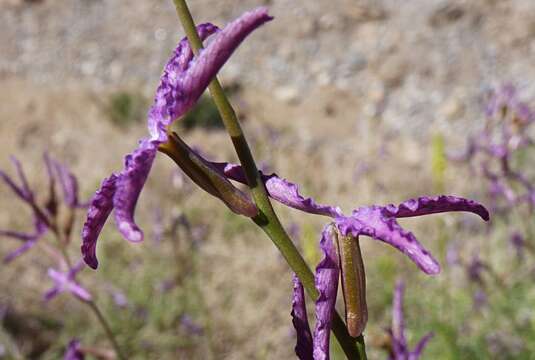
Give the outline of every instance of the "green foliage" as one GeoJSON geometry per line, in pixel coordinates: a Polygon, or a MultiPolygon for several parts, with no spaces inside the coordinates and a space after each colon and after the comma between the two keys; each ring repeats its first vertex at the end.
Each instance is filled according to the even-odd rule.
{"type": "Polygon", "coordinates": [[[185,116],[180,123],[185,129],[190,130],[194,128],[211,129],[223,129],[223,123],[216,106],[210,96],[203,95],[194,108],[187,114],[185,116]]]}
{"type": "Polygon", "coordinates": [[[141,122],[145,119],[148,102],[142,95],[133,92],[125,91],[121,91],[111,94],[105,106],[106,112],[109,119],[114,125],[122,128],[126,128],[141,122]]]}
{"type": "Polygon", "coordinates": [[[432,175],[433,183],[436,191],[440,193],[444,191],[445,176],[445,172],[447,167],[447,160],[445,150],[445,142],[444,137],[440,134],[435,134],[432,139],[432,157],[431,161],[432,175]]]}
{"type": "MultiPolygon", "coordinates": [[[[190,130],[197,128],[208,130],[216,130],[224,128],[221,117],[213,100],[212,97],[207,94],[203,94],[195,106],[184,117],[179,123],[185,130],[190,130]]],[[[235,95],[241,90],[241,86],[237,83],[224,87],[225,93],[229,96],[235,95]]]]}

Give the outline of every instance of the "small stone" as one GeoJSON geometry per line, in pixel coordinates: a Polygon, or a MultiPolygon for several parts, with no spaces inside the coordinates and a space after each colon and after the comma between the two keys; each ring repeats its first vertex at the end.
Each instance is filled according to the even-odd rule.
{"type": "Polygon", "coordinates": [[[284,102],[288,104],[294,104],[298,102],[299,98],[299,91],[297,88],[290,86],[282,86],[274,90],[274,94],[277,99],[284,102]]]}
{"type": "Polygon", "coordinates": [[[455,98],[451,98],[446,101],[439,109],[439,114],[443,116],[449,120],[454,120],[460,118],[464,114],[465,108],[463,104],[459,100],[455,98]]]}
{"type": "Polygon", "coordinates": [[[378,72],[378,76],[384,81],[385,85],[391,88],[395,88],[399,87],[403,83],[407,70],[407,64],[401,56],[397,55],[393,55],[386,58],[383,63],[379,67],[378,72]]]}

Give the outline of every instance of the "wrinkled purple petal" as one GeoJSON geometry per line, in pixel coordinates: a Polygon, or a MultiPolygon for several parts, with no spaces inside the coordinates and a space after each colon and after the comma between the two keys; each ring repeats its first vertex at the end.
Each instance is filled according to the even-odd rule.
{"type": "MultiPolygon", "coordinates": [[[[299,192],[299,186],[284,179],[279,177],[276,174],[266,175],[261,174],[269,196],[275,200],[287,206],[309,213],[334,217],[342,215],[340,208],[331,206],[317,204],[312,198],[304,198],[299,192]]],[[[246,180],[244,172],[240,165],[227,163],[211,163],[217,168],[221,170],[226,176],[235,181],[246,184],[246,180]]]]}
{"type": "Polygon", "coordinates": [[[365,235],[386,242],[406,255],[419,266],[421,270],[428,274],[436,274],[441,271],[438,263],[426,249],[420,244],[412,233],[403,229],[394,218],[386,217],[383,212],[383,207],[374,206],[360,208],[354,211],[351,217],[341,217],[336,219],[337,226],[343,236],[350,235],[354,237],[361,235],[365,235]]]}
{"type": "Polygon", "coordinates": [[[138,242],[143,240],[143,232],[137,225],[134,220],[135,207],[140,194],[148,175],[157,152],[158,142],[142,139],[139,146],[132,154],[127,155],[125,159],[125,168],[118,176],[116,183],[116,190],[113,199],[113,206],[115,209],[115,218],[117,226],[124,238],[132,242],[138,242]]]}
{"type": "Polygon", "coordinates": [[[306,307],[304,291],[303,286],[296,274],[293,274],[293,290],[292,309],[291,313],[293,326],[296,331],[297,341],[295,348],[295,352],[300,360],[308,360],[312,359],[313,344],[312,337],[308,321],[306,307]]]}
{"type": "Polygon", "coordinates": [[[454,196],[441,195],[436,197],[420,197],[416,199],[411,199],[404,202],[397,206],[392,204],[385,206],[384,210],[387,216],[398,218],[419,216],[437,213],[459,211],[471,212],[480,216],[483,220],[488,221],[489,219],[489,214],[484,206],[472,200],[454,196]]]}
{"type": "MultiPolygon", "coordinates": [[[[160,84],[156,92],[154,103],[149,112],[148,121],[148,128],[152,138],[162,141],[166,141],[167,126],[182,114],[176,113],[176,108],[173,104],[181,93],[177,91],[176,82],[179,76],[187,70],[193,57],[193,53],[187,38],[183,38],[179,43],[176,49],[174,50],[173,55],[166,65],[162,74],[160,84]]],[[[202,41],[215,32],[219,30],[215,25],[208,23],[197,25],[197,31],[202,41]]]]}
{"type": "MultiPolygon", "coordinates": [[[[245,13],[240,17],[226,26],[223,30],[219,31],[212,41],[195,58],[191,59],[191,50],[184,42],[180,43],[174,55],[167,65],[158,88],[154,104],[149,113],[149,121],[148,126],[153,140],[166,141],[166,127],[189,110],[203,93],[209,83],[243,40],[248,35],[255,29],[270,19],[266,8],[259,8],[245,13]]],[[[206,37],[217,31],[216,27],[210,24],[205,24],[197,28],[201,37],[206,37]]]]}
{"type": "Polygon", "coordinates": [[[83,353],[80,349],[80,341],[76,339],[72,339],[69,343],[66,350],[64,354],[63,360],[84,360],[85,358],[84,354],[83,353]]]}
{"type": "Polygon", "coordinates": [[[329,224],[324,228],[320,242],[320,247],[324,254],[324,257],[316,268],[315,281],[315,285],[319,293],[319,297],[316,301],[316,324],[314,332],[314,337],[313,356],[315,360],[329,360],[329,341],[331,326],[336,300],[339,276],[339,269],[338,258],[334,242],[335,241],[334,234],[335,229],[329,224]]]}
{"type": "Polygon", "coordinates": [[[83,258],[87,265],[94,269],[98,268],[98,261],[96,257],[96,245],[98,237],[107,219],[113,208],[113,197],[116,191],[116,184],[117,176],[113,174],[108,178],[104,179],[100,187],[92,198],[88,209],[87,218],[83,226],[82,233],[82,244],[81,249],[83,258]]]}

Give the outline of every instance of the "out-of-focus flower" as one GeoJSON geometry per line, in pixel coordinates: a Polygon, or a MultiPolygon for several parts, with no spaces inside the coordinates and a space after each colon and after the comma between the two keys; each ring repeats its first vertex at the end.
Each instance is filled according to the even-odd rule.
{"type": "Polygon", "coordinates": [[[233,211],[250,217],[256,215],[257,209],[245,194],[232,186],[225,177],[220,177],[216,171],[197,159],[201,156],[185,144],[175,135],[169,136],[168,127],[194,105],[212,79],[245,37],[262,24],[271,19],[265,8],[259,8],[244,14],[221,30],[211,24],[201,24],[197,28],[200,38],[204,39],[215,33],[213,41],[194,58],[187,39],[182,39],[164,70],[154,103],[148,114],[148,126],[150,137],[140,140],[138,148],[125,157],[125,167],[121,172],[113,174],[102,182],[101,187],[93,197],[82,233],[83,242],[82,251],[86,264],[95,269],[98,265],[95,252],[97,238],[111,211],[115,209],[115,219],[119,230],[125,239],[134,242],[143,241],[143,233],[134,220],[134,213],[136,204],[158,150],[169,154],[192,180],[211,194],[219,198],[233,211]]]}
{"type": "Polygon", "coordinates": [[[413,350],[411,351],[407,342],[405,331],[405,325],[403,307],[404,288],[404,283],[402,280],[398,280],[396,284],[393,301],[392,320],[392,326],[388,331],[391,338],[391,349],[389,357],[390,360],[415,360],[419,359],[428,341],[435,335],[431,332],[421,338],[413,350]]]}
{"type": "Polygon", "coordinates": [[[446,252],[446,261],[450,266],[457,265],[460,263],[459,252],[459,248],[458,250],[459,245],[457,241],[452,241],[448,244],[446,252]]]}
{"type": "Polygon", "coordinates": [[[23,241],[23,245],[9,253],[4,257],[4,263],[8,263],[10,262],[30,249],[35,245],[37,241],[45,235],[48,229],[46,225],[38,218],[34,218],[34,232],[30,234],[16,231],[6,230],[0,230],[0,236],[4,236],[23,241]]]}
{"type": "Polygon", "coordinates": [[[81,351],[80,346],[80,341],[77,339],[72,339],[69,343],[64,354],[63,360],[84,360],[85,356],[83,352],[81,351]]]}
{"type": "Polygon", "coordinates": [[[69,269],[66,273],[58,271],[52,268],[48,268],[48,275],[54,282],[54,287],[47,291],[44,296],[45,301],[49,301],[58,295],[63,292],[69,292],[78,298],[83,301],[91,301],[92,297],[90,293],[76,281],[75,277],[86,265],[80,260],[73,268],[69,269]]]}
{"type": "Polygon", "coordinates": [[[49,192],[43,207],[37,202],[35,193],[30,187],[21,164],[15,157],[10,158],[16,169],[20,183],[20,186],[9,176],[4,172],[0,170],[0,177],[17,196],[31,208],[33,220],[33,231],[30,233],[8,230],[0,230],[0,236],[4,236],[25,242],[21,246],[4,257],[4,262],[10,262],[27,251],[32,248],[37,241],[45,236],[48,231],[58,234],[61,232],[68,236],[74,220],[74,209],[86,206],[79,201],[78,187],[76,178],[66,167],[50,157],[47,153],[44,153],[44,160],[46,167],[49,180],[49,192]],[[71,216],[66,223],[61,224],[58,217],[58,209],[59,205],[57,201],[55,186],[57,178],[64,189],[64,203],[71,211],[71,216]]]}
{"type": "Polygon", "coordinates": [[[184,314],[180,316],[180,324],[183,329],[187,332],[192,335],[198,335],[196,336],[202,335],[204,331],[203,330],[202,326],[195,322],[192,317],[187,314],[184,314]]]}
{"type": "Polygon", "coordinates": [[[484,290],[480,288],[474,292],[473,297],[474,309],[476,310],[480,310],[483,306],[487,304],[488,301],[487,296],[484,290]]]}
{"type": "Polygon", "coordinates": [[[510,239],[510,243],[512,246],[516,254],[518,260],[522,260],[523,259],[526,245],[526,242],[524,237],[520,232],[516,231],[511,234],[510,239]]]}
{"type": "Polygon", "coordinates": [[[483,272],[490,270],[487,264],[481,260],[478,254],[474,253],[471,258],[470,262],[466,266],[466,272],[469,280],[475,283],[480,285],[484,285],[483,272]]]}
{"type": "Polygon", "coordinates": [[[493,92],[488,101],[486,111],[485,128],[474,136],[470,136],[465,154],[451,155],[450,160],[465,162],[469,165],[471,170],[487,179],[489,185],[488,192],[492,209],[507,214],[507,210],[522,204],[527,204],[532,212],[535,210],[535,184],[532,179],[519,169],[515,169],[513,165],[513,158],[519,150],[524,150],[528,147],[535,145],[528,128],[535,122],[535,112],[531,110],[527,104],[519,100],[516,90],[512,85],[505,85],[493,92]],[[504,199],[504,205],[499,203],[504,199]]]}

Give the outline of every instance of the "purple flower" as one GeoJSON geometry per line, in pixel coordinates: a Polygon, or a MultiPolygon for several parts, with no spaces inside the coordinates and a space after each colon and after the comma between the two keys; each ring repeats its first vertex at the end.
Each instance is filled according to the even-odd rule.
{"type": "Polygon", "coordinates": [[[4,236],[23,241],[23,245],[14,250],[6,255],[3,259],[4,263],[8,263],[29,250],[35,245],[37,241],[43,237],[46,233],[48,229],[46,225],[38,218],[34,218],[34,232],[29,234],[21,232],[8,230],[0,230],[0,236],[4,236]]]}
{"type": "MultiPolygon", "coordinates": [[[[74,175],[65,167],[45,153],[44,160],[47,172],[49,183],[49,191],[44,206],[37,203],[35,194],[29,185],[21,164],[15,157],[10,158],[16,169],[20,183],[20,186],[10,177],[4,172],[0,170],[0,177],[16,195],[30,207],[32,211],[33,223],[33,231],[29,233],[9,230],[0,230],[0,236],[4,236],[23,241],[24,244],[4,257],[4,263],[9,262],[27,251],[50,230],[55,233],[59,232],[58,205],[55,188],[57,178],[65,191],[64,198],[66,206],[72,210],[85,205],[78,201],[78,190],[77,181],[74,175]]],[[[75,218],[72,212],[68,221],[62,229],[68,238],[75,218]]]]}
{"type": "Polygon", "coordinates": [[[180,324],[183,329],[189,333],[189,334],[198,336],[202,335],[204,331],[202,326],[195,322],[193,318],[187,314],[184,314],[180,316],[180,324]]]}
{"type": "Polygon", "coordinates": [[[72,339],[69,343],[64,354],[64,360],[84,360],[85,358],[84,353],[81,351],[80,346],[80,341],[77,339],[72,339]]]}
{"type": "Polygon", "coordinates": [[[44,296],[45,301],[49,301],[61,293],[66,291],[69,292],[78,298],[83,301],[91,301],[92,297],[90,293],[76,281],[75,277],[85,266],[83,262],[79,261],[75,266],[65,273],[56,270],[52,268],[48,268],[48,275],[54,282],[54,287],[47,291],[44,296]]]}
{"type": "Polygon", "coordinates": [[[466,266],[466,273],[470,281],[480,285],[484,285],[483,272],[485,271],[489,271],[489,267],[486,263],[482,261],[477,253],[474,253],[471,258],[470,262],[466,266]]]}
{"type": "Polygon", "coordinates": [[[259,8],[244,14],[221,30],[211,24],[204,24],[197,27],[200,38],[204,39],[215,33],[213,41],[194,58],[187,39],[183,39],[178,45],[173,55],[165,67],[155,98],[154,103],[148,114],[148,129],[151,137],[140,140],[138,148],[125,157],[125,165],[123,170],[106,178],[92,199],[82,233],[82,253],[87,264],[94,269],[98,266],[95,251],[97,238],[110,213],[114,208],[117,227],[125,239],[134,242],[143,241],[143,233],[134,220],[134,212],[138,198],[147,178],[159,147],[172,140],[175,150],[183,152],[181,167],[197,183],[207,191],[223,200],[233,211],[248,216],[255,216],[257,210],[243,193],[243,203],[235,204],[228,200],[242,195],[237,189],[233,189],[226,178],[218,178],[218,174],[197,159],[198,155],[177,138],[168,136],[168,127],[178,118],[186,113],[196,102],[212,79],[245,37],[262,24],[271,19],[265,8],[259,8]],[[215,184],[223,186],[221,192],[215,184]]]}
{"type": "Polygon", "coordinates": [[[483,306],[487,304],[488,301],[487,296],[484,290],[482,289],[478,289],[474,292],[473,297],[473,306],[475,310],[480,310],[483,306]]]}
{"type": "Polygon", "coordinates": [[[524,237],[520,232],[516,231],[511,234],[510,239],[510,243],[515,251],[518,260],[522,260],[524,256],[525,246],[526,248],[526,242],[524,237]]]}
{"type": "Polygon", "coordinates": [[[435,335],[431,332],[424,336],[417,344],[414,350],[410,351],[405,334],[405,328],[403,308],[404,286],[403,281],[398,280],[396,284],[393,301],[392,327],[388,330],[391,340],[391,352],[389,358],[391,360],[418,360],[428,341],[435,335]]]}
{"type": "Polygon", "coordinates": [[[523,124],[527,124],[535,120],[535,113],[531,111],[528,105],[518,99],[517,90],[512,84],[506,84],[491,94],[490,99],[487,104],[485,112],[488,117],[496,117],[494,116],[502,117],[505,112],[511,112],[515,118],[523,124]]]}
{"type": "MultiPolygon", "coordinates": [[[[289,206],[307,212],[326,215],[334,214],[334,222],[324,228],[320,245],[325,257],[316,268],[316,286],[320,295],[316,303],[316,328],[312,342],[314,359],[328,359],[329,349],[329,330],[337,294],[338,274],[342,271],[342,285],[357,286],[357,290],[343,287],[346,306],[346,320],[351,336],[359,336],[364,329],[367,319],[367,313],[365,297],[365,278],[359,245],[359,236],[364,235],[387,243],[399,250],[416,263],[422,271],[428,274],[437,274],[440,270],[439,264],[425,248],[418,242],[413,234],[405,230],[397,223],[396,219],[452,211],[465,211],[475,213],[485,220],[489,220],[489,213],[482,205],[473,201],[453,196],[423,197],[406,201],[399,205],[361,207],[353,211],[352,215],[344,216],[339,208],[316,204],[311,198],[305,199],[299,193],[296,186],[284,180],[279,179],[276,184],[284,184],[289,188],[282,191],[280,187],[268,187],[268,180],[275,179],[275,174],[265,178],[269,196],[289,206]],[[344,269],[344,254],[342,242],[349,238],[356,246],[348,262],[352,267],[344,269]],[[353,285],[345,280],[353,275],[353,285]],[[338,244],[338,255],[334,243],[338,244]]],[[[306,310],[300,294],[300,285],[294,285],[293,317],[298,337],[296,352],[301,359],[308,359],[305,355],[309,350],[303,349],[303,344],[309,344],[309,333],[302,324],[306,310]]],[[[238,167],[234,166],[232,171],[237,172],[238,167]]],[[[416,353],[419,353],[421,347],[417,347],[416,353]]],[[[234,174],[235,180],[240,178],[234,174]]]]}
{"type": "Polygon", "coordinates": [[[297,336],[297,343],[295,349],[297,356],[302,360],[317,359],[329,359],[329,342],[333,311],[336,301],[336,295],[338,287],[339,267],[339,262],[338,257],[333,239],[333,229],[328,225],[323,231],[320,246],[325,256],[316,267],[315,285],[319,293],[319,297],[316,301],[316,324],[313,338],[308,324],[303,287],[300,281],[295,274],[293,278],[294,288],[292,306],[292,320],[297,336]]]}
{"type": "Polygon", "coordinates": [[[472,170],[484,176],[488,182],[488,194],[492,204],[492,209],[506,214],[509,209],[524,203],[528,205],[532,213],[535,209],[535,185],[529,176],[524,173],[519,169],[514,169],[514,156],[517,151],[524,149],[535,144],[530,135],[528,127],[535,122],[535,112],[531,110],[527,104],[519,100],[516,90],[512,85],[506,85],[493,92],[488,102],[486,110],[485,128],[479,133],[469,138],[466,154],[451,158],[462,161],[468,162],[472,170]],[[501,199],[505,200],[504,206],[499,206],[498,201],[501,199]]]}
{"type": "Polygon", "coordinates": [[[292,310],[291,314],[292,318],[292,322],[297,334],[297,341],[295,351],[299,359],[312,359],[313,342],[308,320],[303,286],[296,275],[293,273],[293,291],[292,310]]]}

